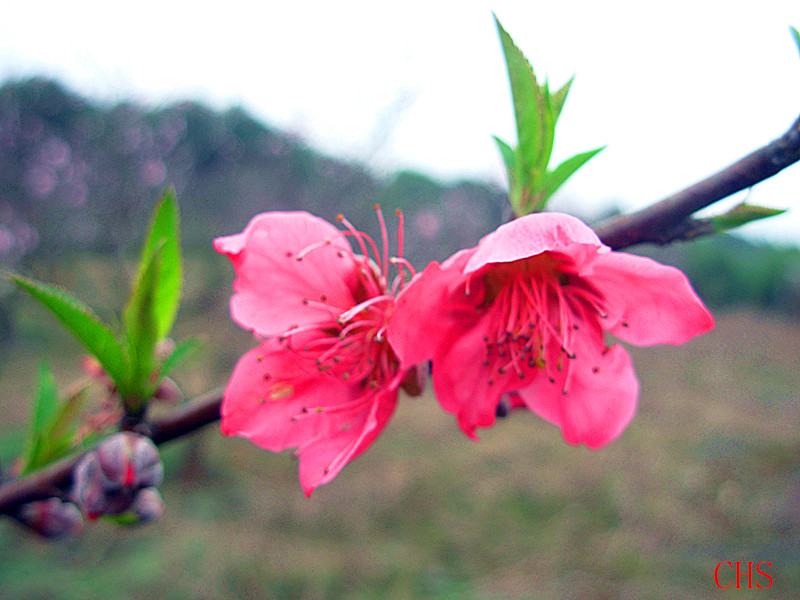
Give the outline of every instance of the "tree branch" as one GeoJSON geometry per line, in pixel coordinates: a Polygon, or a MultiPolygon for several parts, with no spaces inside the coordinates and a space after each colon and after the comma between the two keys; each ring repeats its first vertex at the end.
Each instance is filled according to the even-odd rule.
{"type": "Polygon", "coordinates": [[[800,159],[800,117],[787,132],[777,139],[715,174],[667,198],[636,212],[616,217],[599,225],[595,230],[603,242],[616,250],[641,243],[651,243],[664,244],[675,240],[696,237],[696,228],[686,223],[695,212],[735,193],[767,179],[800,159]],[[693,232],[694,236],[679,236],[680,229],[693,232]]]}
{"type": "MultiPolygon", "coordinates": [[[[800,117],[784,135],[719,172],[659,202],[637,212],[617,217],[600,225],[596,230],[600,238],[614,250],[640,243],[654,243],[663,244],[679,239],[688,239],[709,233],[707,222],[690,218],[695,212],[734,193],[750,187],[772,176],[800,159],[800,117]]],[[[77,455],[66,458],[22,478],[0,482],[0,514],[14,515],[20,506],[26,503],[55,496],[64,496],[71,482],[71,473],[81,456],[77,455]]],[[[163,417],[138,423],[133,429],[152,438],[155,443],[161,444],[188,434],[219,419],[223,390],[214,390],[195,399],[163,417]]]]}
{"type": "MultiPolygon", "coordinates": [[[[0,514],[13,515],[22,504],[51,497],[64,497],[71,482],[72,471],[84,453],[65,458],[23,477],[5,482],[0,485],[0,514]]],[[[202,395],[176,409],[167,415],[151,420],[141,422],[132,429],[152,438],[156,444],[161,444],[191,433],[202,427],[219,419],[222,396],[222,389],[217,389],[202,395]]]]}

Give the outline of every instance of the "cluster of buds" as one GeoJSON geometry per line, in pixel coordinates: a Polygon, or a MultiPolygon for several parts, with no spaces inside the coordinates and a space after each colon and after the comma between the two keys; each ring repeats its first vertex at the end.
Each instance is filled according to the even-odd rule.
{"type": "Polygon", "coordinates": [[[94,520],[103,515],[112,515],[125,524],[143,524],[158,519],[164,512],[164,503],[156,487],[163,480],[163,467],[156,447],[148,437],[127,431],[114,434],[82,457],[73,471],[73,484],[67,501],[55,497],[28,503],[20,508],[16,516],[18,520],[42,536],[50,538],[75,537],[81,534],[84,528],[84,518],[94,520]]]}
{"type": "Polygon", "coordinates": [[[93,520],[103,515],[120,515],[131,514],[136,522],[143,523],[157,519],[163,512],[163,502],[155,487],[163,480],[163,467],[160,461],[157,448],[149,438],[130,432],[120,432],[110,437],[82,458],[73,472],[73,487],[69,498],[89,519],[93,520]]]}

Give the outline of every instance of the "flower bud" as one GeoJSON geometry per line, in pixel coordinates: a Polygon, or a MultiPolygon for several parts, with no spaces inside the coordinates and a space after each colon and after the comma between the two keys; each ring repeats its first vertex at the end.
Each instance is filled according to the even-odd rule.
{"type": "Polygon", "coordinates": [[[175,341],[170,338],[162,338],[157,344],[155,350],[155,355],[158,360],[162,362],[168,358],[175,348],[175,341]]]}
{"type": "Polygon", "coordinates": [[[71,500],[91,519],[95,519],[106,511],[106,490],[111,484],[101,471],[99,461],[95,452],[88,452],[79,462],[73,472],[73,484],[70,496],[71,500]]]}
{"type": "Polygon", "coordinates": [[[164,512],[165,506],[160,494],[155,488],[148,487],[140,490],[136,496],[130,508],[135,514],[139,520],[140,525],[156,520],[162,516],[164,512]]]}
{"type": "Polygon", "coordinates": [[[156,447],[149,438],[130,432],[121,432],[110,437],[99,445],[95,450],[86,454],[77,465],[73,474],[73,486],[71,497],[91,520],[103,514],[120,514],[128,510],[133,503],[139,489],[152,487],[159,484],[163,478],[163,469],[156,447]]]}
{"type": "Polygon", "coordinates": [[[97,447],[96,452],[102,472],[107,478],[118,486],[129,489],[138,489],[144,487],[152,487],[160,484],[163,478],[163,468],[161,464],[157,448],[150,439],[144,436],[130,432],[121,432],[110,437],[97,447]]]}
{"type": "Polygon", "coordinates": [[[164,401],[171,404],[176,404],[183,400],[183,393],[175,382],[175,381],[165,376],[160,382],[156,390],[153,395],[153,398],[164,401]]]}
{"type": "Polygon", "coordinates": [[[75,505],[69,502],[63,502],[58,498],[53,497],[48,499],[29,503],[22,506],[19,511],[18,517],[20,521],[44,537],[53,538],[68,536],[76,537],[82,533],[84,526],[84,522],[79,510],[75,505]]]}

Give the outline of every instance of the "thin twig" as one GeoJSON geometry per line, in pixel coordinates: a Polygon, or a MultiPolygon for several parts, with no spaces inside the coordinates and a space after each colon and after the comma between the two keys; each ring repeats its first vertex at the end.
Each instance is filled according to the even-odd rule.
{"type": "MultiPolygon", "coordinates": [[[[7,481],[0,485],[0,514],[13,515],[20,506],[26,503],[51,497],[64,497],[71,482],[71,474],[83,454],[79,454],[65,458],[23,477],[7,481]]],[[[160,444],[187,435],[220,418],[220,407],[222,399],[222,389],[217,389],[202,395],[165,416],[140,422],[135,429],[150,436],[156,444],[160,444]]]]}
{"type": "Polygon", "coordinates": [[[652,243],[663,244],[679,239],[690,239],[669,233],[684,229],[688,232],[697,230],[684,224],[695,212],[735,193],[753,186],[800,160],[800,117],[787,132],[777,139],[711,176],[663,200],[634,213],[619,216],[600,224],[596,229],[600,238],[613,249],[620,249],[641,243],[652,243]]]}

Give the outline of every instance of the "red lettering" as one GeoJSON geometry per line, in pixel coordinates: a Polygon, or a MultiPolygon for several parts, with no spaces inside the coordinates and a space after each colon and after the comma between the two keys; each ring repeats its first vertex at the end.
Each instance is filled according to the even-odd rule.
{"type": "Polygon", "coordinates": [[[732,583],[731,583],[726,586],[722,586],[720,583],[718,575],[719,575],[719,570],[722,565],[727,564],[733,570],[733,566],[731,562],[721,562],[716,565],[714,575],[715,583],[719,589],[726,589],[731,587],[732,583]]]}
{"type": "Polygon", "coordinates": [[[741,561],[736,561],[735,566],[736,564],[736,589],[740,589],[741,588],[740,581],[740,577],[741,575],[740,571],[741,561]]]}
{"type": "Polygon", "coordinates": [[[756,587],[759,589],[766,589],[770,588],[773,582],[771,575],[761,570],[761,565],[764,564],[768,565],[771,570],[772,566],[772,563],[767,561],[762,561],[756,564],[756,569],[757,573],[766,577],[769,581],[768,585],[764,586],[761,586],[760,583],[756,582],[756,587]]]}

